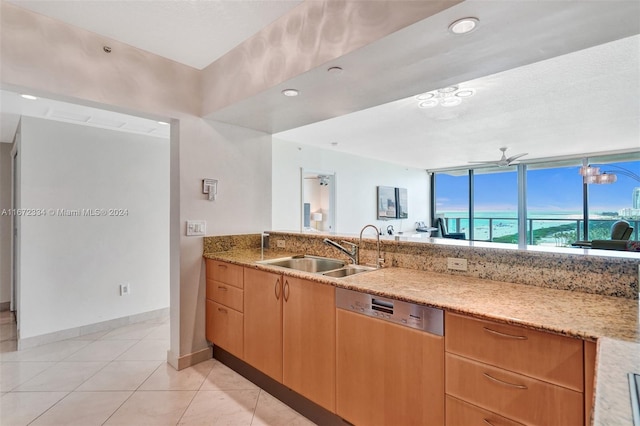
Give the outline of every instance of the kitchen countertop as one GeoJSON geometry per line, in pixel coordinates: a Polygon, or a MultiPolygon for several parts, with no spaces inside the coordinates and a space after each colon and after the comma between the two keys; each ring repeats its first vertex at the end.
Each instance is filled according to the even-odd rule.
{"type": "Polygon", "coordinates": [[[256,263],[257,261],[289,256],[289,253],[255,249],[244,249],[213,253],[205,253],[205,257],[229,262],[266,271],[277,272],[335,286],[440,308],[481,318],[509,323],[598,342],[596,377],[596,400],[594,412],[595,425],[632,424],[628,387],[625,375],[624,384],[619,383],[620,374],[610,373],[613,364],[620,365],[620,359],[627,359],[630,368],[639,368],[630,361],[640,359],[640,325],[638,300],[606,296],[479,279],[455,274],[442,274],[402,268],[385,268],[341,278],[332,278],[310,273],[256,263]],[[609,409],[611,399],[616,399],[619,409],[609,409]],[[626,404],[623,395],[626,386],[626,404]]]}

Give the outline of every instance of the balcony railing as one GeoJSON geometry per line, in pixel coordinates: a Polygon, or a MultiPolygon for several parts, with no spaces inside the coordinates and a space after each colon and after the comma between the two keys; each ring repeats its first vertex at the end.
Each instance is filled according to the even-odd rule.
{"type": "MultiPolygon", "coordinates": [[[[575,230],[576,236],[575,240],[585,240],[583,233],[583,219],[549,218],[527,218],[527,244],[536,244],[534,233],[540,230],[551,228],[559,227],[563,225],[572,224],[571,231],[575,230]],[[550,226],[543,226],[547,224],[550,226]]],[[[512,222],[514,231],[511,235],[517,236],[517,218],[493,217],[491,218],[474,218],[474,240],[479,241],[486,241],[493,242],[495,238],[500,238],[494,236],[497,226],[494,224],[498,223],[504,226],[505,222],[512,222]],[[479,223],[488,223],[488,238],[478,238],[479,223]]],[[[469,230],[462,226],[462,222],[469,223],[468,218],[463,217],[461,218],[445,218],[447,222],[447,227],[450,232],[464,232],[469,237],[469,230]]],[[[626,219],[634,229],[631,240],[638,240],[639,235],[640,221],[639,219],[632,220],[626,219]]],[[[591,223],[609,223],[609,226],[621,219],[589,219],[591,231],[591,223]]],[[[556,237],[556,245],[571,245],[572,241],[567,241],[567,244],[563,244],[559,241],[560,237],[556,237]]],[[[554,234],[559,234],[563,231],[559,231],[550,235],[548,239],[552,238],[554,234]]],[[[566,232],[570,230],[563,230],[566,232]]]]}

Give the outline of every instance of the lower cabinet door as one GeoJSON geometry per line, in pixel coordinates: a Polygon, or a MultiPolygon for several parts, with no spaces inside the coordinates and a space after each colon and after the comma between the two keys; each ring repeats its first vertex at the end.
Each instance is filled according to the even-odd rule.
{"type": "Polygon", "coordinates": [[[211,342],[239,358],[243,359],[243,314],[232,309],[217,303],[211,300],[206,300],[206,336],[211,342]]]}

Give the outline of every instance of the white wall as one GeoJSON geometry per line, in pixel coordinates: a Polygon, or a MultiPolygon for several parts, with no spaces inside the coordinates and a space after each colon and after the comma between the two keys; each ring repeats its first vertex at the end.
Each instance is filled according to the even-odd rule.
{"type": "Polygon", "coordinates": [[[17,307],[20,317],[20,338],[23,339],[169,307],[169,140],[165,139],[27,117],[22,117],[21,156],[21,208],[26,209],[46,209],[46,216],[22,216],[20,224],[20,300],[17,307]],[[126,209],[122,216],[86,216],[81,209],[108,209],[126,209]],[[131,295],[119,296],[119,285],[123,283],[130,283],[131,295]],[[80,216],[65,216],[58,210],[80,211],[80,216]]]}
{"type": "Polygon", "coordinates": [[[392,224],[396,232],[415,230],[415,221],[426,221],[428,216],[429,180],[425,170],[408,168],[393,164],[337,152],[329,149],[325,150],[293,143],[273,138],[273,176],[272,181],[273,203],[272,230],[299,230],[301,218],[300,183],[300,168],[336,173],[336,233],[358,234],[364,225],[372,223],[384,229],[392,224]],[[407,188],[408,194],[409,216],[406,220],[380,221],[376,219],[376,186],[386,186],[407,188]]]}
{"type": "Polygon", "coordinates": [[[13,145],[8,143],[0,143],[0,303],[3,304],[10,301],[11,285],[11,215],[1,215],[2,210],[9,210],[11,207],[11,150],[13,145]]]}

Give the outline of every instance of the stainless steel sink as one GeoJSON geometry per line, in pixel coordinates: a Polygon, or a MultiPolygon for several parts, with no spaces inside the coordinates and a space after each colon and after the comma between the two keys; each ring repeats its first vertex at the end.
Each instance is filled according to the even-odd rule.
{"type": "Polygon", "coordinates": [[[337,259],[306,255],[293,256],[269,260],[259,261],[257,263],[271,266],[275,266],[307,272],[321,274],[328,277],[341,278],[368,271],[375,270],[376,268],[358,265],[351,265],[344,261],[337,259]]]}
{"type": "Polygon", "coordinates": [[[357,265],[352,266],[350,265],[336,270],[325,272],[322,275],[337,278],[341,278],[368,271],[375,270],[375,268],[365,267],[357,265]]]}
{"type": "Polygon", "coordinates": [[[306,272],[319,273],[338,269],[346,266],[346,262],[338,259],[325,258],[321,257],[305,255],[298,256],[295,256],[270,260],[262,261],[257,263],[273,266],[277,266],[306,272]]]}

